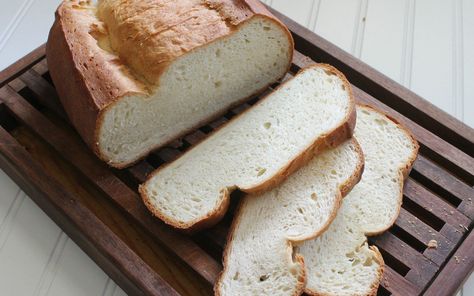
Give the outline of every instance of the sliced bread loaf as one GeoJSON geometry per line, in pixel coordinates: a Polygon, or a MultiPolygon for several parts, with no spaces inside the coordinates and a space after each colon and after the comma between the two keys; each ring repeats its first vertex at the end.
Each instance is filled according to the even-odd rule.
{"type": "Polygon", "coordinates": [[[348,195],[345,199],[335,219],[326,232],[316,239],[303,243],[298,252],[303,256],[307,272],[307,283],[305,292],[312,295],[375,295],[382,275],[383,267],[383,259],[377,248],[373,246],[368,246],[366,235],[372,235],[380,233],[392,226],[398,215],[402,201],[403,181],[407,177],[417,155],[418,145],[411,134],[401,126],[386,116],[368,107],[358,107],[357,116],[357,123],[354,135],[359,142],[365,155],[365,169],[361,180],[348,195]]]}
{"type": "Polygon", "coordinates": [[[98,0],[97,6],[88,1],[72,0],[62,2],[56,13],[56,19],[49,36],[46,50],[49,70],[63,105],[70,119],[84,140],[98,156],[113,166],[119,168],[127,166],[144,156],[151,150],[161,146],[222,113],[227,109],[263,90],[283,76],[290,66],[293,50],[293,41],[291,35],[284,25],[271,15],[258,0],[185,0],[173,1],[163,0],[141,1],[98,0]]]}
{"type": "Polygon", "coordinates": [[[258,196],[246,196],[242,201],[231,228],[223,259],[224,269],[215,287],[216,295],[298,295],[303,292],[305,280],[305,268],[300,256],[293,253],[293,243],[312,238],[320,234],[334,218],[343,196],[359,181],[363,168],[363,155],[357,140],[351,139],[337,147],[322,153],[292,175],[282,184],[270,191],[258,196]]]}
{"type": "Polygon", "coordinates": [[[355,122],[355,107],[349,83],[337,70],[327,65],[315,65],[303,70],[257,104],[231,121],[198,145],[170,164],[156,171],[140,188],[141,195],[149,210],[165,222],[177,228],[187,229],[205,227],[217,222],[224,215],[229,203],[229,194],[236,188],[248,193],[262,192],[269,189],[280,183],[289,175],[310,160],[315,153],[336,145],[351,137],[355,122]]]}

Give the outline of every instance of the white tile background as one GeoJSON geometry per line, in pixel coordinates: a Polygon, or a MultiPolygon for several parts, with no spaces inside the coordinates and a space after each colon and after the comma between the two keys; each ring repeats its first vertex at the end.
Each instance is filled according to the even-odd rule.
{"type": "MultiPolygon", "coordinates": [[[[474,127],[474,0],[283,0],[266,0],[265,2],[359,58],[395,80],[411,89],[469,125],[474,127]]],[[[117,296],[126,294],[118,287],[0,170],[0,295],[96,295],[117,296]]],[[[0,0],[0,69],[4,68],[45,41],[59,0],[0,0]]],[[[474,296],[474,279],[469,279],[463,290],[463,296],[474,296]]]]}

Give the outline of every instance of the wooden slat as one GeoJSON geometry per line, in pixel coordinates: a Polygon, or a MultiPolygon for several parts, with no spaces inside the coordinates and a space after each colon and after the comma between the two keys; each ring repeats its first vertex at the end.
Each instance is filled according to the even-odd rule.
{"type": "Polygon", "coordinates": [[[422,295],[428,296],[449,295],[454,295],[473,271],[472,269],[474,265],[474,232],[471,232],[463,243],[443,268],[434,281],[422,295]]]}
{"type": "Polygon", "coordinates": [[[44,58],[40,60],[40,61],[33,65],[31,69],[36,72],[40,75],[43,75],[47,73],[48,71],[47,60],[48,59],[44,58]]]}
{"type": "Polygon", "coordinates": [[[422,255],[400,239],[389,232],[385,232],[385,233],[372,239],[375,244],[381,249],[388,253],[399,261],[406,265],[410,270],[406,277],[410,281],[422,289],[432,278],[435,274],[439,267],[439,266],[422,255]]]}
{"type": "Polygon", "coordinates": [[[135,295],[180,295],[171,287],[157,274],[91,212],[75,199],[73,195],[66,191],[51,177],[42,168],[4,129],[0,127],[0,162],[7,173],[57,224],[62,226],[63,230],[87,253],[116,281],[121,283],[126,291],[135,295]]]}
{"type": "Polygon", "coordinates": [[[145,161],[142,161],[137,164],[127,169],[136,180],[139,183],[144,183],[148,175],[152,173],[155,169],[155,168],[145,161]]]}
{"type": "Polygon", "coordinates": [[[382,278],[381,285],[395,296],[406,296],[419,295],[421,289],[400,275],[388,266],[384,266],[384,273],[382,278]]]}
{"type": "Polygon", "coordinates": [[[35,93],[39,102],[45,106],[50,109],[58,115],[65,119],[67,118],[64,110],[59,103],[59,99],[55,90],[47,81],[36,72],[31,69],[26,71],[20,76],[20,80],[29,88],[35,93]]]}
{"type": "Polygon", "coordinates": [[[434,164],[433,162],[420,155],[415,162],[413,169],[423,176],[458,198],[463,201],[458,208],[461,212],[470,218],[474,220],[474,206],[472,202],[474,198],[474,189],[468,185],[434,164]]]}
{"type": "Polygon", "coordinates": [[[19,120],[30,128],[47,142],[67,160],[76,167],[93,183],[107,195],[132,218],[149,231],[174,253],[178,256],[209,282],[214,282],[220,270],[220,264],[214,260],[187,237],[171,229],[150,215],[140,200],[138,195],[111,173],[109,169],[95,158],[78,138],[52,124],[27,102],[7,86],[0,90],[0,98],[19,120]]]}
{"type": "Polygon", "coordinates": [[[27,70],[34,64],[41,59],[43,59],[45,55],[45,45],[43,44],[7,68],[0,72],[0,88],[20,75],[27,70]]]}
{"type": "Polygon", "coordinates": [[[405,196],[414,202],[421,206],[428,211],[432,213],[440,219],[456,227],[459,227],[461,232],[464,232],[463,227],[464,226],[468,227],[470,223],[470,219],[462,214],[458,210],[448,203],[441,199],[425,188],[411,179],[408,179],[405,184],[404,191],[405,196]]]}
{"type": "Polygon", "coordinates": [[[402,208],[395,224],[402,229],[415,238],[425,246],[425,249],[423,253],[427,258],[439,265],[443,264],[446,258],[455,246],[455,243],[445,237],[432,228],[427,225],[409,212],[402,208]],[[433,239],[438,244],[437,248],[426,248],[433,239]]]}
{"type": "Polygon", "coordinates": [[[379,99],[392,108],[409,116],[410,119],[416,122],[428,130],[434,132],[447,141],[466,152],[474,156],[474,130],[414,93],[408,89],[400,85],[361,61],[350,55],[321,37],[300,26],[295,22],[276,11],[270,8],[272,12],[286,24],[292,32],[294,37],[297,50],[319,62],[319,61],[331,64],[343,72],[351,82],[373,96],[379,99]]]}

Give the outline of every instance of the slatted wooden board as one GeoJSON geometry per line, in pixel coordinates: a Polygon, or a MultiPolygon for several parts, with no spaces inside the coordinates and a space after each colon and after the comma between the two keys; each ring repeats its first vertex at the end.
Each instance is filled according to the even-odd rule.
{"type": "MultiPolygon", "coordinates": [[[[147,159],[124,171],[110,169],[96,158],[82,142],[67,120],[49,76],[43,46],[0,73],[0,165],[23,189],[49,215],[130,295],[211,295],[212,285],[221,269],[220,261],[225,239],[239,193],[234,195],[232,208],[221,223],[209,230],[190,236],[176,232],[151,216],[139,200],[136,187],[154,169],[176,158],[221,125],[259,100],[260,96],[230,111],[223,117],[199,129],[166,147],[151,154],[147,159]]],[[[357,101],[379,108],[412,130],[421,145],[420,154],[405,186],[403,207],[394,227],[382,235],[369,239],[381,250],[387,265],[378,295],[453,295],[474,268],[474,236],[471,232],[474,218],[474,131],[396,83],[326,41],[274,11],[288,26],[297,42],[292,68],[285,78],[289,78],[301,68],[315,62],[329,63],[340,69],[350,79],[357,101]],[[438,248],[427,248],[430,240],[438,241],[438,248]]]]}

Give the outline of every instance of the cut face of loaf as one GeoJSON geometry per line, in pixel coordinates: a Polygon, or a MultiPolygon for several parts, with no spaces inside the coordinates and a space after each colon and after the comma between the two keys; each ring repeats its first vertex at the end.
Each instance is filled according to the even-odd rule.
{"type": "Polygon", "coordinates": [[[382,276],[383,266],[383,259],[377,248],[372,246],[368,247],[366,235],[372,235],[380,233],[391,227],[397,218],[402,201],[403,184],[417,155],[418,145],[409,132],[386,116],[368,107],[358,107],[357,116],[357,123],[354,135],[360,144],[365,156],[365,169],[361,180],[346,197],[335,219],[326,232],[316,239],[304,243],[300,248],[300,253],[304,258],[307,274],[307,283],[305,292],[314,295],[375,295],[382,276]]]}
{"type": "Polygon", "coordinates": [[[301,256],[293,254],[294,243],[315,237],[326,228],[335,216],[343,195],[347,194],[360,178],[363,168],[363,155],[358,142],[352,139],[315,157],[307,164],[292,175],[277,188],[258,196],[246,196],[242,201],[233,223],[223,259],[224,269],[215,287],[216,295],[300,295],[304,289],[305,271],[301,256]]]}
{"type": "Polygon", "coordinates": [[[279,184],[289,175],[310,160],[314,154],[332,146],[336,146],[351,136],[355,121],[355,106],[348,82],[337,70],[327,65],[316,65],[305,69],[250,109],[240,115],[175,161],[163,168],[156,171],[140,188],[141,195],[149,210],[165,222],[175,227],[185,229],[195,229],[209,226],[217,222],[224,215],[229,203],[229,194],[236,188],[248,193],[265,191],[279,184]]]}
{"type": "Polygon", "coordinates": [[[85,141],[93,148],[97,155],[114,167],[125,167],[143,157],[151,150],[160,147],[221,114],[228,109],[262,91],[285,74],[291,62],[293,47],[293,41],[287,29],[277,20],[256,0],[216,1],[207,0],[153,1],[133,0],[129,1],[99,0],[97,6],[85,1],[64,1],[57,10],[55,23],[50,33],[47,46],[48,66],[62,103],[70,119],[85,141]]]}

